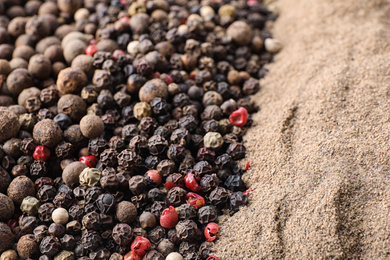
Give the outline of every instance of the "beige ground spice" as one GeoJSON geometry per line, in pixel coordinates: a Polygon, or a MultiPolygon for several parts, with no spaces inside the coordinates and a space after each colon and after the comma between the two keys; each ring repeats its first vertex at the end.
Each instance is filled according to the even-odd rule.
{"type": "Polygon", "coordinates": [[[269,65],[270,73],[261,83],[263,89],[253,98],[261,108],[254,118],[256,125],[246,135],[248,154],[253,166],[243,179],[254,190],[250,204],[221,225],[222,235],[216,245],[216,255],[226,259],[387,259],[390,253],[390,48],[390,0],[279,0],[280,17],[275,24],[273,33],[284,45],[284,49],[275,57],[275,63],[269,65]]]}

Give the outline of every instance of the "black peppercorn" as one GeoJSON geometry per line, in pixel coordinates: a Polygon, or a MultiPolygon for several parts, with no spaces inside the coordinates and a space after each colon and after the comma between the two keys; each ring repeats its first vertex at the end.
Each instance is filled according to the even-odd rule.
{"type": "Polygon", "coordinates": [[[80,233],[82,226],[78,221],[74,220],[69,222],[68,222],[66,226],[66,232],[73,235],[76,235],[80,233]]]}
{"type": "Polygon", "coordinates": [[[197,216],[197,212],[195,208],[191,205],[187,203],[185,203],[176,208],[176,212],[178,213],[179,219],[183,220],[188,219],[192,219],[196,217],[197,216]]]}
{"type": "Polygon", "coordinates": [[[223,207],[228,201],[230,195],[229,193],[225,188],[221,187],[217,187],[210,193],[209,198],[210,202],[215,206],[219,207],[223,207]]]}
{"type": "Polygon", "coordinates": [[[164,228],[160,226],[156,226],[156,227],[152,229],[152,230],[148,232],[148,238],[150,241],[152,243],[156,245],[163,239],[166,238],[166,232],[164,228]]]}
{"type": "Polygon", "coordinates": [[[74,205],[70,207],[68,211],[71,218],[72,219],[77,221],[81,221],[85,213],[84,210],[84,206],[80,205],[74,205]]]}
{"type": "Polygon", "coordinates": [[[234,160],[238,160],[244,158],[245,156],[246,149],[242,143],[241,143],[234,142],[230,144],[227,150],[227,154],[233,158],[234,160]]]}
{"type": "Polygon", "coordinates": [[[61,249],[61,245],[60,241],[57,237],[51,236],[47,236],[42,239],[42,241],[39,247],[41,253],[46,255],[50,257],[54,257],[60,250],[61,249]]]}
{"type": "Polygon", "coordinates": [[[72,205],[73,201],[73,199],[70,193],[58,192],[54,199],[53,200],[54,205],[57,207],[61,207],[67,209],[72,205]]]}
{"type": "Polygon", "coordinates": [[[186,191],[183,189],[179,187],[175,187],[171,189],[170,189],[167,195],[167,200],[170,204],[171,205],[175,207],[179,206],[185,202],[186,191]]]}
{"type": "Polygon", "coordinates": [[[185,241],[189,242],[197,240],[197,236],[198,236],[200,232],[198,228],[196,223],[192,220],[182,220],[178,222],[175,228],[176,228],[177,234],[179,238],[183,241],[185,241]]]}
{"type": "Polygon", "coordinates": [[[100,195],[99,196],[96,201],[96,204],[100,212],[106,214],[114,210],[115,204],[115,197],[109,193],[104,193],[100,195]]]}
{"type": "Polygon", "coordinates": [[[147,195],[143,193],[144,194],[142,194],[135,196],[131,197],[131,201],[135,206],[138,210],[140,210],[146,206],[147,202],[147,195]]]}
{"type": "Polygon", "coordinates": [[[216,154],[211,148],[203,147],[198,150],[197,157],[198,160],[204,160],[210,162],[214,162],[216,154]]]}
{"type": "Polygon", "coordinates": [[[166,149],[168,145],[168,143],[162,136],[158,135],[154,135],[148,140],[148,144],[149,152],[153,155],[159,155],[165,152],[166,149]]]}
{"type": "Polygon", "coordinates": [[[137,154],[129,149],[124,149],[117,157],[118,161],[118,165],[124,169],[125,170],[130,170],[130,171],[134,170],[141,165],[142,161],[142,158],[137,154]]]}
{"type": "Polygon", "coordinates": [[[230,201],[230,207],[234,210],[238,210],[239,208],[240,207],[246,205],[248,201],[248,197],[243,192],[239,191],[238,192],[234,192],[230,197],[229,199],[230,201]]]}
{"type": "Polygon", "coordinates": [[[103,150],[107,148],[107,141],[102,137],[95,137],[97,138],[90,139],[89,142],[88,146],[88,150],[92,155],[99,156],[103,151],[103,150]]]}
{"type": "Polygon", "coordinates": [[[168,207],[167,203],[164,201],[154,201],[150,209],[151,213],[157,218],[155,219],[160,219],[161,215],[163,211],[164,210],[168,207]]]}
{"type": "Polygon", "coordinates": [[[94,250],[99,247],[102,243],[103,242],[101,236],[95,231],[90,231],[88,230],[82,235],[81,240],[80,239],[83,248],[87,250],[94,250]]]}
{"type": "Polygon", "coordinates": [[[133,233],[131,227],[127,224],[125,224],[121,223],[123,224],[118,224],[113,228],[112,232],[112,236],[116,244],[125,246],[129,244],[132,240],[133,236],[133,233]]]}
{"type": "Polygon", "coordinates": [[[55,207],[53,203],[48,202],[41,205],[38,210],[38,214],[40,221],[44,222],[48,222],[51,221],[52,212],[55,210],[55,207]]]}
{"type": "Polygon", "coordinates": [[[36,242],[39,243],[41,242],[44,237],[48,236],[48,227],[45,225],[42,225],[38,226],[34,229],[33,233],[35,237],[36,242]]]}
{"type": "Polygon", "coordinates": [[[64,236],[66,230],[64,226],[60,224],[53,223],[48,227],[48,231],[49,235],[54,236],[60,238],[64,236]]]}
{"type": "Polygon", "coordinates": [[[76,240],[73,235],[65,234],[61,239],[60,237],[61,246],[63,250],[72,251],[73,251],[76,245],[76,240]]]}

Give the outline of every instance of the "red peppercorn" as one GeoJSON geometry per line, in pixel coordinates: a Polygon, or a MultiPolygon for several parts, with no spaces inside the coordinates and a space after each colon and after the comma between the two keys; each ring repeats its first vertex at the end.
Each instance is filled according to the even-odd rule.
{"type": "Polygon", "coordinates": [[[173,206],[170,206],[170,207],[164,210],[161,215],[160,220],[160,225],[165,228],[171,228],[175,227],[178,222],[178,214],[173,206]]]}
{"type": "Polygon", "coordinates": [[[214,255],[210,255],[206,260],[220,260],[218,257],[214,255]]]}
{"type": "Polygon", "coordinates": [[[33,154],[33,158],[36,160],[42,161],[46,161],[50,156],[50,151],[47,147],[40,145],[41,146],[36,146],[35,150],[33,154]]]}
{"type": "Polygon", "coordinates": [[[219,227],[216,223],[210,222],[206,227],[204,231],[204,234],[206,238],[206,240],[210,242],[215,240],[216,239],[217,239],[219,231],[219,227]]]}
{"type": "Polygon", "coordinates": [[[197,182],[193,173],[189,173],[184,177],[185,186],[192,191],[197,192],[199,192],[201,189],[200,185],[197,182]]]}
{"type": "Polygon", "coordinates": [[[240,107],[239,109],[235,111],[230,115],[229,119],[231,123],[237,126],[242,127],[246,124],[248,118],[248,114],[247,110],[243,107],[240,107]]]}
{"type": "Polygon", "coordinates": [[[85,51],[86,54],[90,56],[92,56],[97,52],[97,48],[96,45],[90,44],[92,45],[87,46],[86,50],[85,51]]]}
{"type": "Polygon", "coordinates": [[[248,160],[245,167],[244,171],[247,171],[250,167],[251,169],[250,160],[248,160]]]}
{"type": "Polygon", "coordinates": [[[175,185],[172,181],[168,181],[164,184],[164,188],[165,187],[170,190],[171,189],[175,187],[177,187],[177,185],[175,185]]]}
{"type": "Polygon", "coordinates": [[[180,19],[180,24],[185,24],[186,23],[186,19],[180,19]]]}
{"type": "Polygon", "coordinates": [[[88,167],[93,168],[96,166],[98,160],[96,156],[91,155],[89,156],[83,156],[79,158],[79,161],[87,165],[88,167]]]}
{"type": "Polygon", "coordinates": [[[174,82],[172,77],[168,74],[165,74],[166,82],[168,85],[174,82]]]}
{"type": "Polygon", "coordinates": [[[112,55],[112,57],[114,61],[118,59],[117,58],[121,56],[125,56],[125,52],[123,50],[119,49],[118,49],[114,51],[112,55]]]}
{"type": "MultiPolygon", "coordinates": [[[[126,16],[124,16],[119,19],[123,22],[129,22],[130,21],[130,17],[126,16]]],[[[121,0],[121,2],[123,5],[122,1],[125,2],[127,1],[125,0],[121,0]]]]}
{"type": "Polygon", "coordinates": [[[161,75],[161,73],[157,72],[156,71],[153,75],[154,80],[155,79],[159,79],[161,75]]]}
{"type": "Polygon", "coordinates": [[[139,255],[138,255],[134,252],[133,251],[129,251],[124,257],[124,260],[142,260],[143,257],[139,255]]]}
{"type": "Polygon", "coordinates": [[[248,6],[252,6],[256,4],[257,4],[257,0],[247,0],[247,4],[248,6]]]}
{"type": "Polygon", "coordinates": [[[7,221],[7,224],[11,230],[12,230],[18,226],[18,220],[16,219],[11,219],[7,221]]]}
{"type": "Polygon", "coordinates": [[[142,236],[137,236],[134,240],[131,245],[131,249],[136,255],[140,256],[144,256],[146,253],[146,251],[150,250],[151,245],[150,241],[146,238],[142,236]]]}
{"type": "Polygon", "coordinates": [[[197,74],[192,73],[189,75],[190,79],[195,79],[196,75],[197,74]]]}
{"type": "Polygon", "coordinates": [[[250,194],[254,191],[250,189],[247,190],[243,192],[249,199],[250,194]]]}
{"type": "Polygon", "coordinates": [[[144,174],[148,177],[158,185],[160,185],[162,181],[162,177],[160,173],[156,170],[150,170],[148,171],[144,174]]]}
{"type": "Polygon", "coordinates": [[[201,196],[195,193],[191,192],[190,192],[186,194],[186,199],[187,203],[194,207],[196,209],[198,209],[205,205],[205,199],[201,196]]]}

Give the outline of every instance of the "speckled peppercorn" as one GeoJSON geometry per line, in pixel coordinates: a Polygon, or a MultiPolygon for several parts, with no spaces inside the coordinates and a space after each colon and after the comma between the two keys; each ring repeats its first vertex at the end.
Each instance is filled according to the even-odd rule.
{"type": "Polygon", "coordinates": [[[130,225],[136,218],[137,214],[137,210],[133,203],[132,203],[128,201],[123,201],[119,203],[118,204],[116,208],[116,216],[119,221],[130,225]]]}
{"type": "Polygon", "coordinates": [[[16,114],[5,107],[0,107],[0,142],[3,142],[8,139],[17,134],[19,130],[20,126],[18,118],[16,114]]]}
{"type": "Polygon", "coordinates": [[[13,215],[15,209],[14,204],[11,198],[1,193],[0,194],[0,222],[5,222],[9,220],[13,215]]]}
{"type": "Polygon", "coordinates": [[[35,186],[31,179],[25,176],[19,176],[12,180],[7,190],[7,194],[13,201],[16,205],[21,205],[22,202],[25,197],[30,196],[34,196],[35,194],[35,186]]]}
{"type": "Polygon", "coordinates": [[[41,121],[40,121],[34,126],[33,133],[33,137],[36,142],[42,145],[46,146],[50,148],[54,147],[59,143],[61,142],[63,138],[63,134],[61,129],[53,120],[49,119],[45,119],[41,121]]]}
{"type": "Polygon", "coordinates": [[[101,118],[95,115],[85,115],[80,121],[80,129],[83,135],[88,138],[93,138],[98,136],[102,134],[104,130],[104,126],[103,122],[101,118]]]}
{"type": "Polygon", "coordinates": [[[17,251],[20,257],[24,259],[32,258],[37,255],[39,251],[39,247],[38,243],[35,242],[35,239],[34,235],[30,234],[26,235],[25,235],[19,239],[17,246],[17,251]]]}
{"type": "Polygon", "coordinates": [[[62,70],[61,70],[58,75],[57,82],[56,84],[59,92],[62,94],[66,94],[79,93],[84,86],[86,85],[87,81],[87,77],[84,72],[79,69],[67,68],[62,70]]]}

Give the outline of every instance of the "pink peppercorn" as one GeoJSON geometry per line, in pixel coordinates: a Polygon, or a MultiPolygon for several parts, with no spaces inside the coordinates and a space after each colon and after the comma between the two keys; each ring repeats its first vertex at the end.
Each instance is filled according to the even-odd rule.
{"type": "Polygon", "coordinates": [[[33,154],[33,158],[36,160],[42,161],[46,161],[50,156],[50,151],[47,147],[40,145],[38,147],[37,145],[33,154]]]}

